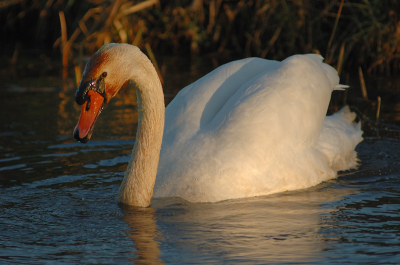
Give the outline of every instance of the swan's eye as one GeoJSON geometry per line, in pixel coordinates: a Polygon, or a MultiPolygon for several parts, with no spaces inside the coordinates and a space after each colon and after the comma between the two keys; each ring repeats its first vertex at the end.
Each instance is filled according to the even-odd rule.
{"type": "Polygon", "coordinates": [[[107,76],[107,72],[103,72],[101,75],[102,78],[105,78],[107,76]]]}

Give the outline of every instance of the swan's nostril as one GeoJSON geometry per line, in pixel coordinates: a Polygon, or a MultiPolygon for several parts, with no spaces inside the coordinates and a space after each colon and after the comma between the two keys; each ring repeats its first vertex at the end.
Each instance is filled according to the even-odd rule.
{"type": "Polygon", "coordinates": [[[90,101],[91,97],[89,95],[88,97],[86,107],[85,109],[87,110],[85,111],[89,111],[90,107],[90,105],[91,99],[90,101]]]}
{"type": "Polygon", "coordinates": [[[83,105],[88,99],[88,92],[91,90],[95,83],[95,79],[91,79],[91,80],[85,82],[81,81],[75,95],[75,99],[78,105],[83,105]]]}

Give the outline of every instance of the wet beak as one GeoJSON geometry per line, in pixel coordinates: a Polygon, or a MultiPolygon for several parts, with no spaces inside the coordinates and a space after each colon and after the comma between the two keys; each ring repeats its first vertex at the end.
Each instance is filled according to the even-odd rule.
{"type": "Polygon", "coordinates": [[[105,92],[105,85],[103,79],[99,79],[95,80],[90,80],[87,82],[81,82],[76,93],[75,99],[77,103],[82,106],[81,111],[80,117],[76,126],[73,134],[75,139],[83,143],[89,141],[94,129],[94,125],[99,115],[106,105],[105,92]]]}
{"type": "Polygon", "coordinates": [[[104,102],[104,97],[98,93],[93,91],[88,91],[88,100],[83,104],[82,104],[80,117],[76,126],[73,134],[75,139],[83,143],[85,143],[90,140],[91,135],[92,135],[95,122],[100,114],[103,108],[104,102]]]}

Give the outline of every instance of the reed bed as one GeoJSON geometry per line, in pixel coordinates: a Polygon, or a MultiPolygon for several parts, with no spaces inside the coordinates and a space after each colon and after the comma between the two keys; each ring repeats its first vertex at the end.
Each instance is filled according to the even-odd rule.
{"type": "Polygon", "coordinates": [[[210,52],[232,51],[244,57],[254,56],[280,60],[293,54],[316,52],[324,55],[327,62],[337,67],[339,71],[343,68],[363,69],[365,73],[388,74],[395,74],[399,72],[400,45],[400,23],[399,19],[400,3],[394,0],[360,0],[356,1],[344,0],[251,0],[174,0],[170,1],[156,0],[135,1],[121,0],[11,0],[0,2],[0,24],[3,36],[7,36],[0,47],[26,47],[57,48],[62,56],[62,63],[65,68],[69,65],[82,65],[83,56],[94,52],[106,42],[120,42],[134,44],[150,52],[154,51],[168,53],[204,54],[210,52]]]}

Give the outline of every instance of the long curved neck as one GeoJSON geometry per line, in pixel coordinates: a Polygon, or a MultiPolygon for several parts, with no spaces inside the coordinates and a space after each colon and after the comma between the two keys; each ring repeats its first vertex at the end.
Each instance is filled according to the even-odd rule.
{"type": "Polygon", "coordinates": [[[137,95],[139,117],[136,138],[129,164],[120,187],[117,198],[118,202],[124,203],[135,206],[145,207],[149,206],[153,194],[153,190],[156,177],[163,134],[165,114],[164,96],[160,82],[156,72],[152,64],[144,54],[138,54],[139,62],[137,64],[138,58],[135,58],[135,65],[128,79],[134,83],[136,89],[137,95]]]}

